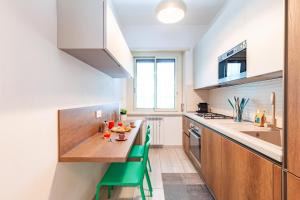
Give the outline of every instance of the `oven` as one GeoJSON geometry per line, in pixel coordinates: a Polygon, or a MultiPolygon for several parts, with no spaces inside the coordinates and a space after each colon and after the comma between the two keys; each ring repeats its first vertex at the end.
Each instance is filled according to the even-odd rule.
{"type": "Polygon", "coordinates": [[[219,56],[218,61],[219,59],[218,74],[219,82],[220,84],[235,80],[241,79],[246,77],[247,73],[246,74],[247,70],[246,63],[247,54],[246,50],[247,46],[246,40],[232,49],[223,54],[223,55],[219,56]]]}
{"type": "Polygon", "coordinates": [[[198,160],[201,165],[201,136],[202,130],[201,128],[196,126],[195,124],[191,123],[190,126],[189,131],[188,129],[190,136],[190,146],[189,146],[191,154],[198,160]]]}

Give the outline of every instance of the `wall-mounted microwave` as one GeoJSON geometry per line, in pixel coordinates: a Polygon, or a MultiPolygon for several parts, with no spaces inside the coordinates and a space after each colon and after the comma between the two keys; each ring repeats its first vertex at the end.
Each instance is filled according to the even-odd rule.
{"type": "Polygon", "coordinates": [[[241,79],[246,77],[247,69],[247,43],[248,42],[244,41],[222,55],[218,57],[219,64],[218,67],[218,77],[219,83],[224,83],[230,81],[241,79]]]}

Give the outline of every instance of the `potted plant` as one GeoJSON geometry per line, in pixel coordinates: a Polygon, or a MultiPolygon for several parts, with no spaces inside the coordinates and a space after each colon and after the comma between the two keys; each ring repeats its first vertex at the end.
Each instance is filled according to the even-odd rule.
{"type": "Polygon", "coordinates": [[[120,110],[120,120],[123,122],[127,121],[127,110],[123,108],[120,110]]]}

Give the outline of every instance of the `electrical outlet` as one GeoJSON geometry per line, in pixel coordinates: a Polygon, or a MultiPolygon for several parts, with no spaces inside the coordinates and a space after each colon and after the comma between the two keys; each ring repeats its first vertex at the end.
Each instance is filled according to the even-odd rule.
{"type": "Polygon", "coordinates": [[[96,118],[101,118],[102,116],[102,111],[101,110],[97,110],[96,113],[96,118]]]}

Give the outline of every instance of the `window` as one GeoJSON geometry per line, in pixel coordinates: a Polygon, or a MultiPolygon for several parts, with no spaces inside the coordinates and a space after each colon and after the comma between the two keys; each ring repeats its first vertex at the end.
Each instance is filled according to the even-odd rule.
{"type": "Polygon", "coordinates": [[[166,110],[176,110],[176,58],[136,58],[135,63],[135,109],[143,109],[166,110]]]}

